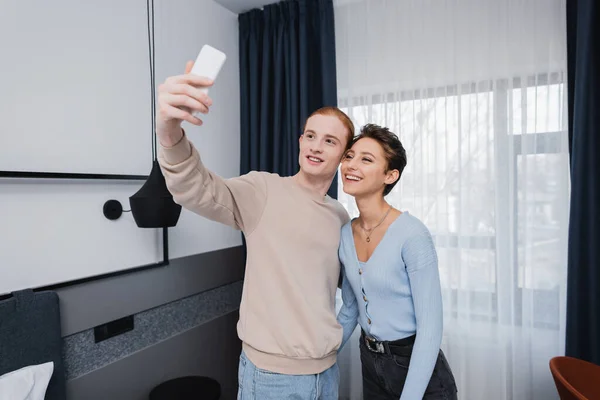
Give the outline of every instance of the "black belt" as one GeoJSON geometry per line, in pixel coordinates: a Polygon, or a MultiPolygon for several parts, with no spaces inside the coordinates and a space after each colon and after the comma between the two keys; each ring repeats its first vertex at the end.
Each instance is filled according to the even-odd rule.
{"type": "Polygon", "coordinates": [[[362,340],[368,350],[375,353],[384,354],[406,356],[410,356],[412,352],[412,346],[416,340],[416,335],[414,335],[401,339],[393,341],[378,341],[370,337],[361,329],[361,342],[362,340]]]}

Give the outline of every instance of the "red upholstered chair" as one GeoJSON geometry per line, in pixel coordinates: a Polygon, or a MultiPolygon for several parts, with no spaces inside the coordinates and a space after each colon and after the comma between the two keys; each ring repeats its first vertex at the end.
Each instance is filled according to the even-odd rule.
{"type": "Polygon", "coordinates": [[[551,359],[549,365],[561,400],[600,400],[600,366],[594,364],[586,361],[571,357],[559,356],[551,359]]]}

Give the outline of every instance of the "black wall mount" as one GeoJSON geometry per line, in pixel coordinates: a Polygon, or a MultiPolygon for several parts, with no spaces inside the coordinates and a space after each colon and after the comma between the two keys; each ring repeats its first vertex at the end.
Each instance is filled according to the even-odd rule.
{"type": "Polygon", "coordinates": [[[112,199],[107,201],[106,201],[103,207],[103,213],[106,218],[110,220],[115,220],[121,217],[123,210],[122,204],[117,200],[112,199]]]}

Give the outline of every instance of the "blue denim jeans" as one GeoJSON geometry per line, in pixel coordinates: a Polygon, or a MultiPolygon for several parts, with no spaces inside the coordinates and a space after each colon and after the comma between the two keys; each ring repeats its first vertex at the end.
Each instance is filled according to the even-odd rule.
{"type": "Polygon", "coordinates": [[[336,364],[319,374],[303,375],[290,375],[275,373],[258,368],[250,361],[242,351],[240,358],[238,374],[238,400],[282,400],[286,399],[309,400],[338,400],[339,370],[336,364]]]}

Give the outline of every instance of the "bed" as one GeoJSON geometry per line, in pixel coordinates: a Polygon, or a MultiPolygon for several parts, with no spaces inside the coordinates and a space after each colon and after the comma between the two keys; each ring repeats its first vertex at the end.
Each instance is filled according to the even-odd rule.
{"type": "MultiPolygon", "coordinates": [[[[15,378],[16,374],[21,374],[21,384],[25,381],[25,371],[31,374],[26,379],[33,380],[39,392],[44,388],[45,400],[65,400],[66,393],[62,355],[62,344],[59,301],[57,293],[50,291],[35,292],[32,290],[24,290],[13,293],[10,297],[0,301],[0,393],[17,393],[6,391],[11,389],[16,390],[17,382],[15,378]],[[46,378],[44,383],[44,373],[47,373],[46,378]]],[[[24,399],[36,399],[31,390],[29,395],[24,399]]]]}

